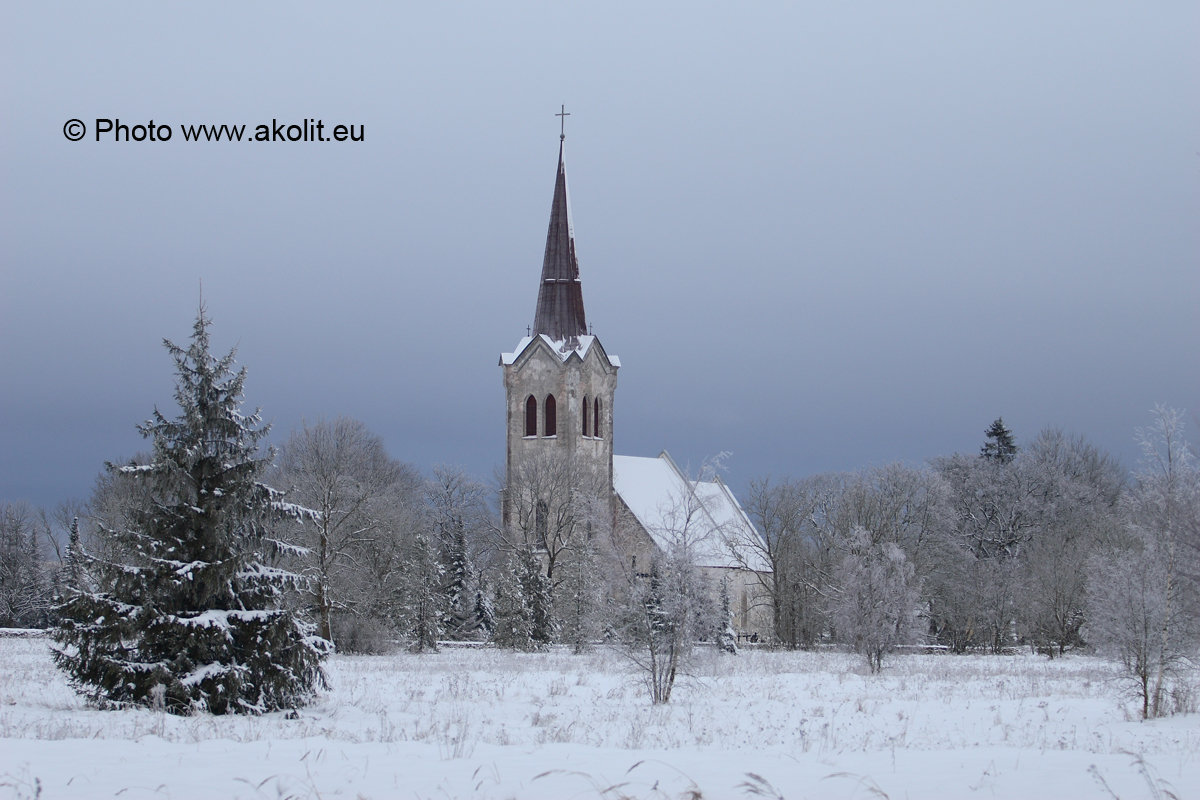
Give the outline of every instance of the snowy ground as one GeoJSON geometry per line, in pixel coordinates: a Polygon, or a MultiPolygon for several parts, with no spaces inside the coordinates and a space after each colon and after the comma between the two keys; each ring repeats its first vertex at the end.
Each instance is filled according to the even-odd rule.
{"type": "Polygon", "coordinates": [[[939,798],[1079,798],[1200,797],[1200,719],[1193,715],[1143,724],[1134,720],[1111,665],[1089,658],[912,655],[893,658],[879,677],[866,675],[858,658],[836,653],[745,652],[733,658],[707,651],[668,707],[651,707],[638,680],[615,654],[516,654],[487,649],[456,649],[424,656],[337,657],[328,662],[332,689],[294,719],[285,716],[177,718],[147,710],[103,712],[90,709],[75,696],[51,664],[47,639],[0,638],[0,797],[89,798],[580,798],[939,798]]]}

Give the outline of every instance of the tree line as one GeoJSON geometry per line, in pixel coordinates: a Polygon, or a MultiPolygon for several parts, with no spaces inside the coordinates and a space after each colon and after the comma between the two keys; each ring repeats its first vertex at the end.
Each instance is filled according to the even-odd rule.
{"type": "MultiPolygon", "coordinates": [[[[645,677],[653,701],[666,703],[698,640],[735,652],[728,585],[704,578],[694,565],[699,498],[693,493],[674,499],[663,517],[665,548],[641,549],[629,521],[613,514],[605,477],[581,461],[533,458],[489,486],[452,467],[435,467],[429,477],[388,455],[381,439],[356,420],[341,418],[303,424],[275,450],[261,446],[269,428],[240,409],[245,371],[209,352],[207,316],[201,310],[188,348],[165,343],[176,365],[178,417],[156,413],[139,428],[153,449],[103,470],[89,500],[45,512],[19,503],[0,503],[0,627],[54,627],[58,660],[77,686],[100,704],[151,703],[177,711],[259,711],[300,705],[324,681],[319,661],[329,652],[427,651],[450,639],[532,651],[559,642],[581,652],[601,640],[618,647],[645,677]]],[[[761,533],[760,554],[773,570],[760,576],[777,645],[787,648],[848,647],[860,652],[876,673],[887,655],[906,645],[932,645],[954,653],[1027,647],[1052,657],[1087,647],[1118,659],[1133,682],[1146,718],[1196,706],[1194,661],[1200,641],[1200,476],[1178,411],[1159,407],[1140,436],[1144,460],[1132,475],[1084,438],[1046,429],[1023,446],[999,418],[987,429],[981,450],[934,459],[926,466],[892,465],[850,473],[753,481],[743,503],[761,533]]]]}
{"type": "Polygon", "coordinates": [[[1138,431],[1143,458],[1133,475],[1084,438],[1049,428],[1021,447],[1000,418],[993,423],[979,452],[935,458],[926,466],[892,465],[850,473],[753,482],[745,504],[763,535],[762,552],[773,567],[772,579],[763,583],[771,602],[777,641],[787,648],[811,648],[828,642],[854,647],[877,672],[885,654],[904,644],[930,644],[957,653],[1027,647],[1053,658],[1085,646],[1119,660],[1134,681],[1144,717],[1196,707],[1194,660],[1200,641],[1200,472],[1183,434],[1184,416],[1176,410],[1158,406],[1148,427],[1138,431]]]}

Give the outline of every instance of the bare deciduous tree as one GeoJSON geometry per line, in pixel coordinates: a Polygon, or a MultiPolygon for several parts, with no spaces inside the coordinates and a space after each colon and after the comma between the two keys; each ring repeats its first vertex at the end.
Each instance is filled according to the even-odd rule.
{"type": "Polygon", "coordinates": [[[1081,437],[1051,429],[1042,432],[1021,456],[1029,461],[1037,487],[1033,497],[1034,533],[1020,555],[1021,587],[1017,608],[1020,632],[1035,649],[1050,656],[1060,655],[1082,643],[1081,631],[1085,618],[1085,602],[1089,580],[1088,560],[1098,549],[1113,541],[1120,527],[1119,503],[1125,477],[1116,463],[1081,437]]]}
{"type": "Polygon", "coordinates": [[[624,611],[619,626],[618,645],[622,653],[644,677],[654,705],[669,702],[677,677],[690,667],[696,642],[703,633],[716,627],[704,610],[711,606],[711,596],[695,565],[697,549],[704,538],[713,534],[706,522],[702,501],[695,491],[689,490],[668,499],[661,510],[660,528],[653,532],[658,544],[647,573],[638,572],[631,563],[624,570],[624,611]]]}
{"type": "Polygon", "coordinates": [[[1139,431],[1144,459],[1128,497],[1129,537],[1124,547],[1113,548],[1094,562],[1096,577],[1089,595],[1088,637],[1103,651],[1118,659],[1136,686],[1144,719],[1195,707],[1195,661],[1200,645],[1200,591],[1180,562],[1181,544],[1196,527],[1200,515],[1200,472],[1183,434],[1183,414],[1161,406],[1154,409],[1152,426],[1139,431]]]}
{"type": "Polygon", "coordinates": [[[340,417],[332,422],[323,420],[294,432],[280,449],[277,481],[288,488],[289,499],[315,511],[315,518],[293,528],[294,543],[308,550],[301,560],[303,574],[307,575],[320,635],[334,642],[334,612],[364,613],[380,602],[371,594],[390,591],[386,583],[394,577],[400,565],[396,550],[402,543],[386,541],[405,537],[412,532],[399,530],[400,524],[413,523],[411,509],[421,481],[415,470],[388,457],[380,438],[370,433],[360,421],[340,417]]]}

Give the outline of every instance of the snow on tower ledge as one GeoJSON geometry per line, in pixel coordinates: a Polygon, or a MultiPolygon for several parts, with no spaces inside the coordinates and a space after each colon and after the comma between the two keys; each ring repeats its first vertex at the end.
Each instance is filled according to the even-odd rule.
{"type": "MultiPolygon", "coordinates": [[[[586,357],[588,352],[597,339],[594,335],[582,335],[564,339],[556,340],[545,334],[522,337],[512,353],[501,353],[500,365],[512,365],[533,342],[540,340],[556,355],[564,362],[572,355],[578,356],[581,360],[586,357]]],[[[615,355],[604,353],[612,367],[620,367],[620,359],[615,355]]]]}

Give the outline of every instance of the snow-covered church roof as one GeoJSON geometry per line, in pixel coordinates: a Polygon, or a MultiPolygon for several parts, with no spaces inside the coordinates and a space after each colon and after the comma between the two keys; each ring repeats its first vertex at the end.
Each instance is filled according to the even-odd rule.
{"type": "Polygon", "coordinates": [[[665,451],[656,458],[613,455],[613,483],[615,491],[660,549],[666,551],[682,543],[690,549],[693,563],[703,567],[739,567],[764,572],[770,572],[770,566],[763,554],[760,535],[732,493],[719,478],[709,481],[688,479],[665,451]]]}

